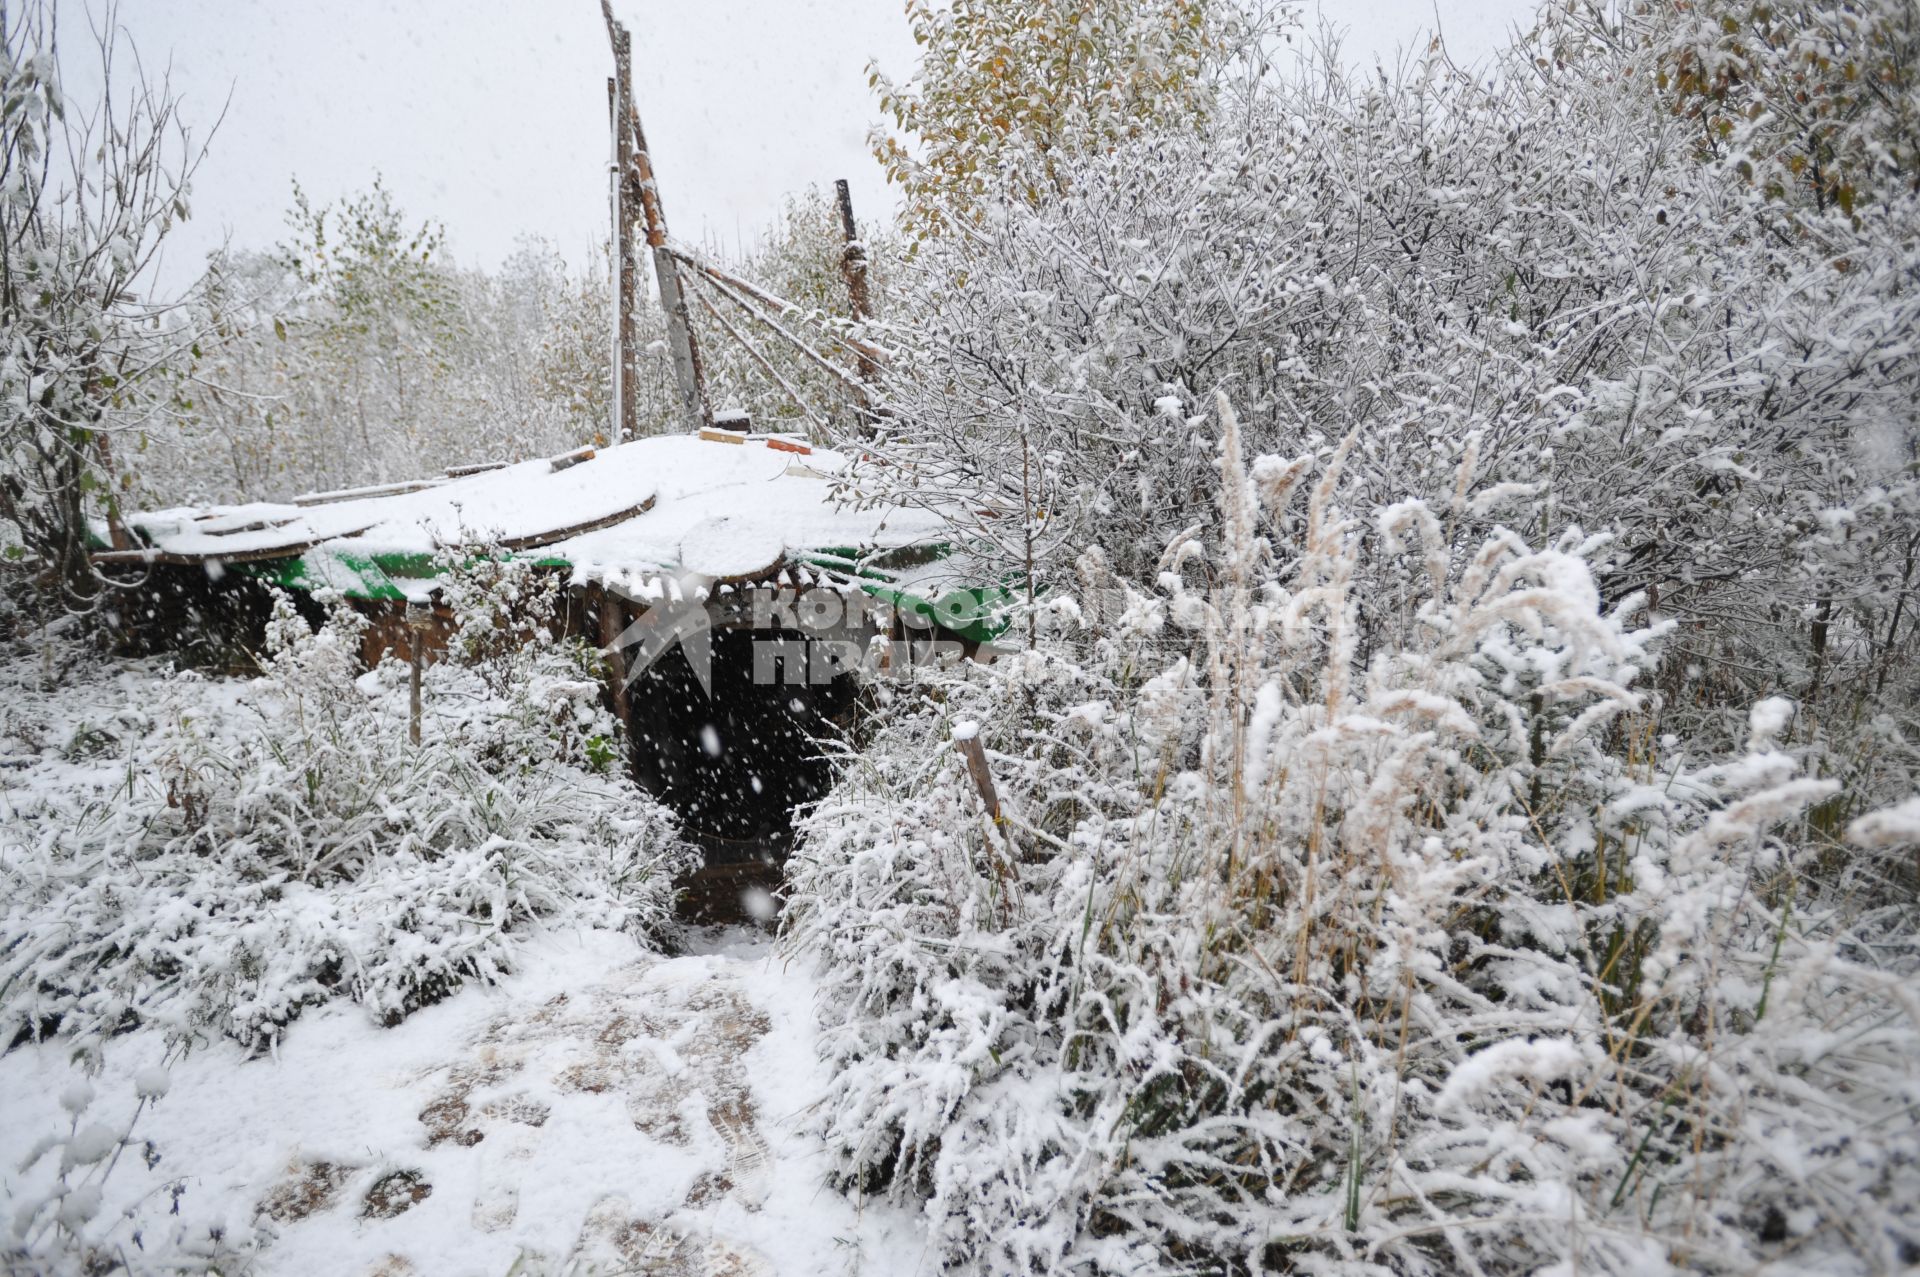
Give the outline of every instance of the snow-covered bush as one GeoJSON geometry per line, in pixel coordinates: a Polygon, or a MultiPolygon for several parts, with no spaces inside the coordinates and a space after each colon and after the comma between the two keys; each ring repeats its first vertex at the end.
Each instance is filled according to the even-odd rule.
{"type": "Polygon", "coordinates": [[[1915,828],[1920,349],[1920,212],[1910,178],[1911,6],[1877,0],[1840,9],[1656,3],[1549,6],[1492,66],[1463,69],[1437,43],[1399,73],[1349,74],[1333,56],[1227,87],[1202,120],[1044,157],[1061,179],[1045,196],[983,178],[978,225],[924,242],[898,272],[884,339],[897,351],[886,419],[848,484],[941,513],[977,574],[1027,579],[1034,622],[997,666],[892,701],[868,750],[806,822],[791,889],[790,936],[823,960],[835,1090],[815,1112],[846,1181],[927,1199],[944,1259],[969,1271],[1186,1272],[1893,1271],[1920,1259],[1915,828]],[[955,722],[980,723],[1003,819],[992,823],[950,736],[955,722]],[[1223,387],[1246,410],[1249,465],[1212,399],[1223,387]]]}
{"type": "MultiPolygon", "coordinates": [[[[823,962],[821,1010],[836,1079],[814,1118],[848,1184],[925,1199],[940,1259],[966,1272],[1747,1272],[1776,1260],[1803,1271],[1890,1272],[1920,1256],[1920,1127],[1913,1104],[1920,1025],[1913,899],[1865,902],[1845,885],[1846,851],[1804,816],[1838,789],[1782,747],[1794,706],[1778,698],[1754,706],[1744,754],[1702,758],[1665,728],[1666,706],[1642,688],[1659,632],[1641,595],[1605,604],[1592,567],[1606,543],[1570,527],[1544,546],[1476,520],[1474,474],[1464,467],[1446,499],[1380,505],[1365,524],[1342,506],[1350,438],[1315,476],[1313,458],[1242,460],[1237,428],[1222,403],[1218,536],[1177,538],[1148,592],[1116,579],[1099,553],[1081,556],[1079,590],[1048,605],[1061,630],[1036,647],[897,701],[865,756],[805,822],[790,886],[789,940],[823,962]],[[952,741],[980,726],[1002,813],[992,822],[952,741]]],[[[1893,812],[1860,834],[1898,839],[1911,823],[1893,812]]]]}
{"type": "MultiPolygon", "coordinates": [[[[113,779],[88,800],[70,778],[56,778],[10,814],[10,836],[0,854],[0,1031],[6,1036],[105,1033],[132,1021],[158,1022],[181,1034],[223,1033],[249,1044],[266,1044],[306,1005],[346,996],[387,1022],[438,998],[468,978],[487,979],[513,966],[515,935],[544,919],[630,930],[645,939],[672,925],[673,878],[688,856],[672,817],[611,766],[618,729],[600,704],[591,651],[553,641],[509,646],[494,659],[511,662],[511,679],[453,659],[427,669],[422,745],[409,744],[406,670],[392,662],[361,675],[359,620],[343,608],[317,633],[282,598],[271,621],[264,677],[238,687],[183,673],[142,681],[94,707],[79,670],[51,698],[50,715],[97,713],[114,724],[97,773],[113,779]]],[[[21,661],[11,675],[27,691],[37,670],[21,661]]]]}

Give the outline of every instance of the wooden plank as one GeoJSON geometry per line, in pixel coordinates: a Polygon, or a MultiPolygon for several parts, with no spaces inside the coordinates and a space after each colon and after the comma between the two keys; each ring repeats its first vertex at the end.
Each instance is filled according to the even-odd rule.
{"type": "Polygon", "coordinates": [[[298,521],[299,516],[291,516],[283,519],[260,520],[229,528],[205,530],[202,534],[211,537],[236,535],[249,532],[263,531],[286,526],[298,521]]]}
{"type": "Polygon", "coordinates": [[[652,508],[658,498],[655,494],[649,494],[644,500],[633,506],[609,515],[545,532],[500,540],[501,547],[510,551],[519,551],[538,548],[618,524],[644,513],[652,508]]]}
{"type": "Polygon", "coordinates": [[[226,563],[248,563],[298,557],[324,544],[362,534],[375,525],[371,523],[358,528],[318,538],[309,537],[302,540],[232,551],[210,551],[203,553],[187,554],[148,549],[122,550],[96,552],[91,557],[94,563],[107,566],[159,564],[178,565],[204,565],[211,562],[226,563]]]}
{"type": "MultiPolygon", "coordinates": [[[[244,563],[297,557],[320,546],[360,536],[378,524],[369,524],[321,537],[307,537],[300,540],[231,551],[214,550],[201,553],[180,553],[151,549],[95,551],[91,561],[104,566],[160,564],[175,565],[204,565],[209,562],[244,563]]],[[[607,515],[558,528],[506,539],[499,542],[502,548],[512,551],[535,549],[623,522],[651,509],[658,497],[651,493],[643,501],[607,515]]]]}
{"type": "Polygon", "coordinates": [[[597,454],[595,447],[588,446],[563,454],[548,459],[550,472],[560,472],[587,461],[593,460],[597,454]]]}
{"type": "Polygon", "coordinates": [[[444,474],[449,479],[465,477],[504,468],[512,463],[504,461],[477,463],[449,467],[445,469],[444,474]]]}
{"type": "Polygon", "coordinates": [[[752,570],[724,574],[713,578],[716,585],[739,585],[760,583],[773,577],[787,562],[784,552],[781,557],[766,565],[752,570]]]}
{"type": "Polygon", "coordinates": [[[90,561],[98,566],[149,566],[153,565],[190,566],[204,565],[206,558],[199,557],[171,554],[155,550],[135,549],[98,551],[90,553],[90,561]]]}
{"type": "Polygon", "coordinates": [[[353,500],[401,495],[425,490],[443,485],[448,481],[443,478],[432,478],[350,489],[344,489],[305,494],[293,498],[293,504],[304,507],[338,503],[353,500]]]}

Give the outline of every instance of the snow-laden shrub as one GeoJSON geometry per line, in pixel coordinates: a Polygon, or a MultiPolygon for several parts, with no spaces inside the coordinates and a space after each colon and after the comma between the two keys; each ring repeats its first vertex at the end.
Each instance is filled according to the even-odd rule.
{"type": "Polygon", "coordinates": [[[1920,1256],[1920,1134],[1915,1117],[1920,1015],[1911,892],[1901,926],[1864,910],[1803,812],[1836,790],[1781,748],[1790,702],[1755,705],[1744,756],[1696,758],[1663,729],[1658,698],[1635,690],[1651,660],[1642,600],[1604,607],[1589,563],[1599,546],[1574,529],[1542,549],[1509,530],[1463,538],[1468,476],[1439,505],[1407,500],[1376,511],[1371,536],[1340,505],[1339,454],[1312,487],[1290,562],[1259,534],[1295,511],[1312,464],[1264,456],[1247,469],[1225,404],[1220,541],[1177,541],[1149,593],[1114,580],[1097,553],[1082,557],[1080,597],[1051,604],[1069,632],[896,703],[864,758],[807,820],[792,871],[789,941],[822,960],[821,1014],[836,1080],[813,1118],[849,1184],[924,1199],[941,1260],[966,1272],[1745,1272],[1777,1260],[1799,1271],[1888,1272],[1920,1256]],[[994,823],[952,742],[978,723],[1002,809],[994,823]],[[1360,651],[1361,593],[1385,625],[1360,651]]]}
{"type": "MultiPolygon", "coordinates": [[[[249,1044],[267,1044],[304,1006],[346,996],[389,1023],[471,978],[488,979],[513,967],[515,935],[545,918],[654,936],[672,924],[673,878],[688,856],[671,817],[614,768],[616,726],[600,704],[590,650],[549,640],[516,645],[496,658],[513,664],[508,680],[454,660],[427,669],[422,744],[409,744],[407,671],[393,662],[361,675],[359,621],[344,609],[316,633],[282,598],[271,623],[264,676],[238,689],[184,672],[141,687],[157,703],[102,706],[126,735],[109,746],[116,786],[88,803],[55,783],[12,817],[13,832],[0,855],[0,1033],[89,1035],[144,1020],[183,1034],[222,1033],[249,1044]]],[[[54,697],[86,705],[89,685],[76,680],[54,697]]]]}

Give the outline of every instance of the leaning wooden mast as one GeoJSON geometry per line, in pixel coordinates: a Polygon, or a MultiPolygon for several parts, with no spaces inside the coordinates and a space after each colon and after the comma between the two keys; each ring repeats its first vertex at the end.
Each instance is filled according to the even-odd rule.
{"type": "Polygon", "coordinates": [[[616,76],[609,82],[614,138],[614,247],[616,255],[617,319],[615,373],[616,412],[621,439],[633,438],[637,431],[637,400],[638,340],[634,317],[638,289],[632,230],[635,220],[643,222],[668,333],[668,344],[685,427],[694,431],[710,424],[697,345],[676,260],[671,251],[651,160],[632,91],[630,35],[614,17],[609,0],[600,1],[614,55],[616,76]],[[641,217],[633,217],[636,204],[641,217]]]}

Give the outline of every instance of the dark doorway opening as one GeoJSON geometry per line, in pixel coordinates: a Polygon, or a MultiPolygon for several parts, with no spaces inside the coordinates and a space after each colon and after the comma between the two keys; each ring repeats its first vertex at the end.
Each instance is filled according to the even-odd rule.
{"type": "Polygon", "coordinates": [[[789,681],[789,671],[806,671],[807,642],[798,634],[760,629],[711,630],[711,688],[703,691],[682,648],[673,646],[629,686],[629,730],[635,779],[682,818],[686,836],[705,850],[709,867],[758,862],[772,867],[791,847],[794,808],[825,795],[833,777],[825,743],[840,735],[850,719],[857,694],[856,679],[843,673],[823,682],[789,681]]]}

